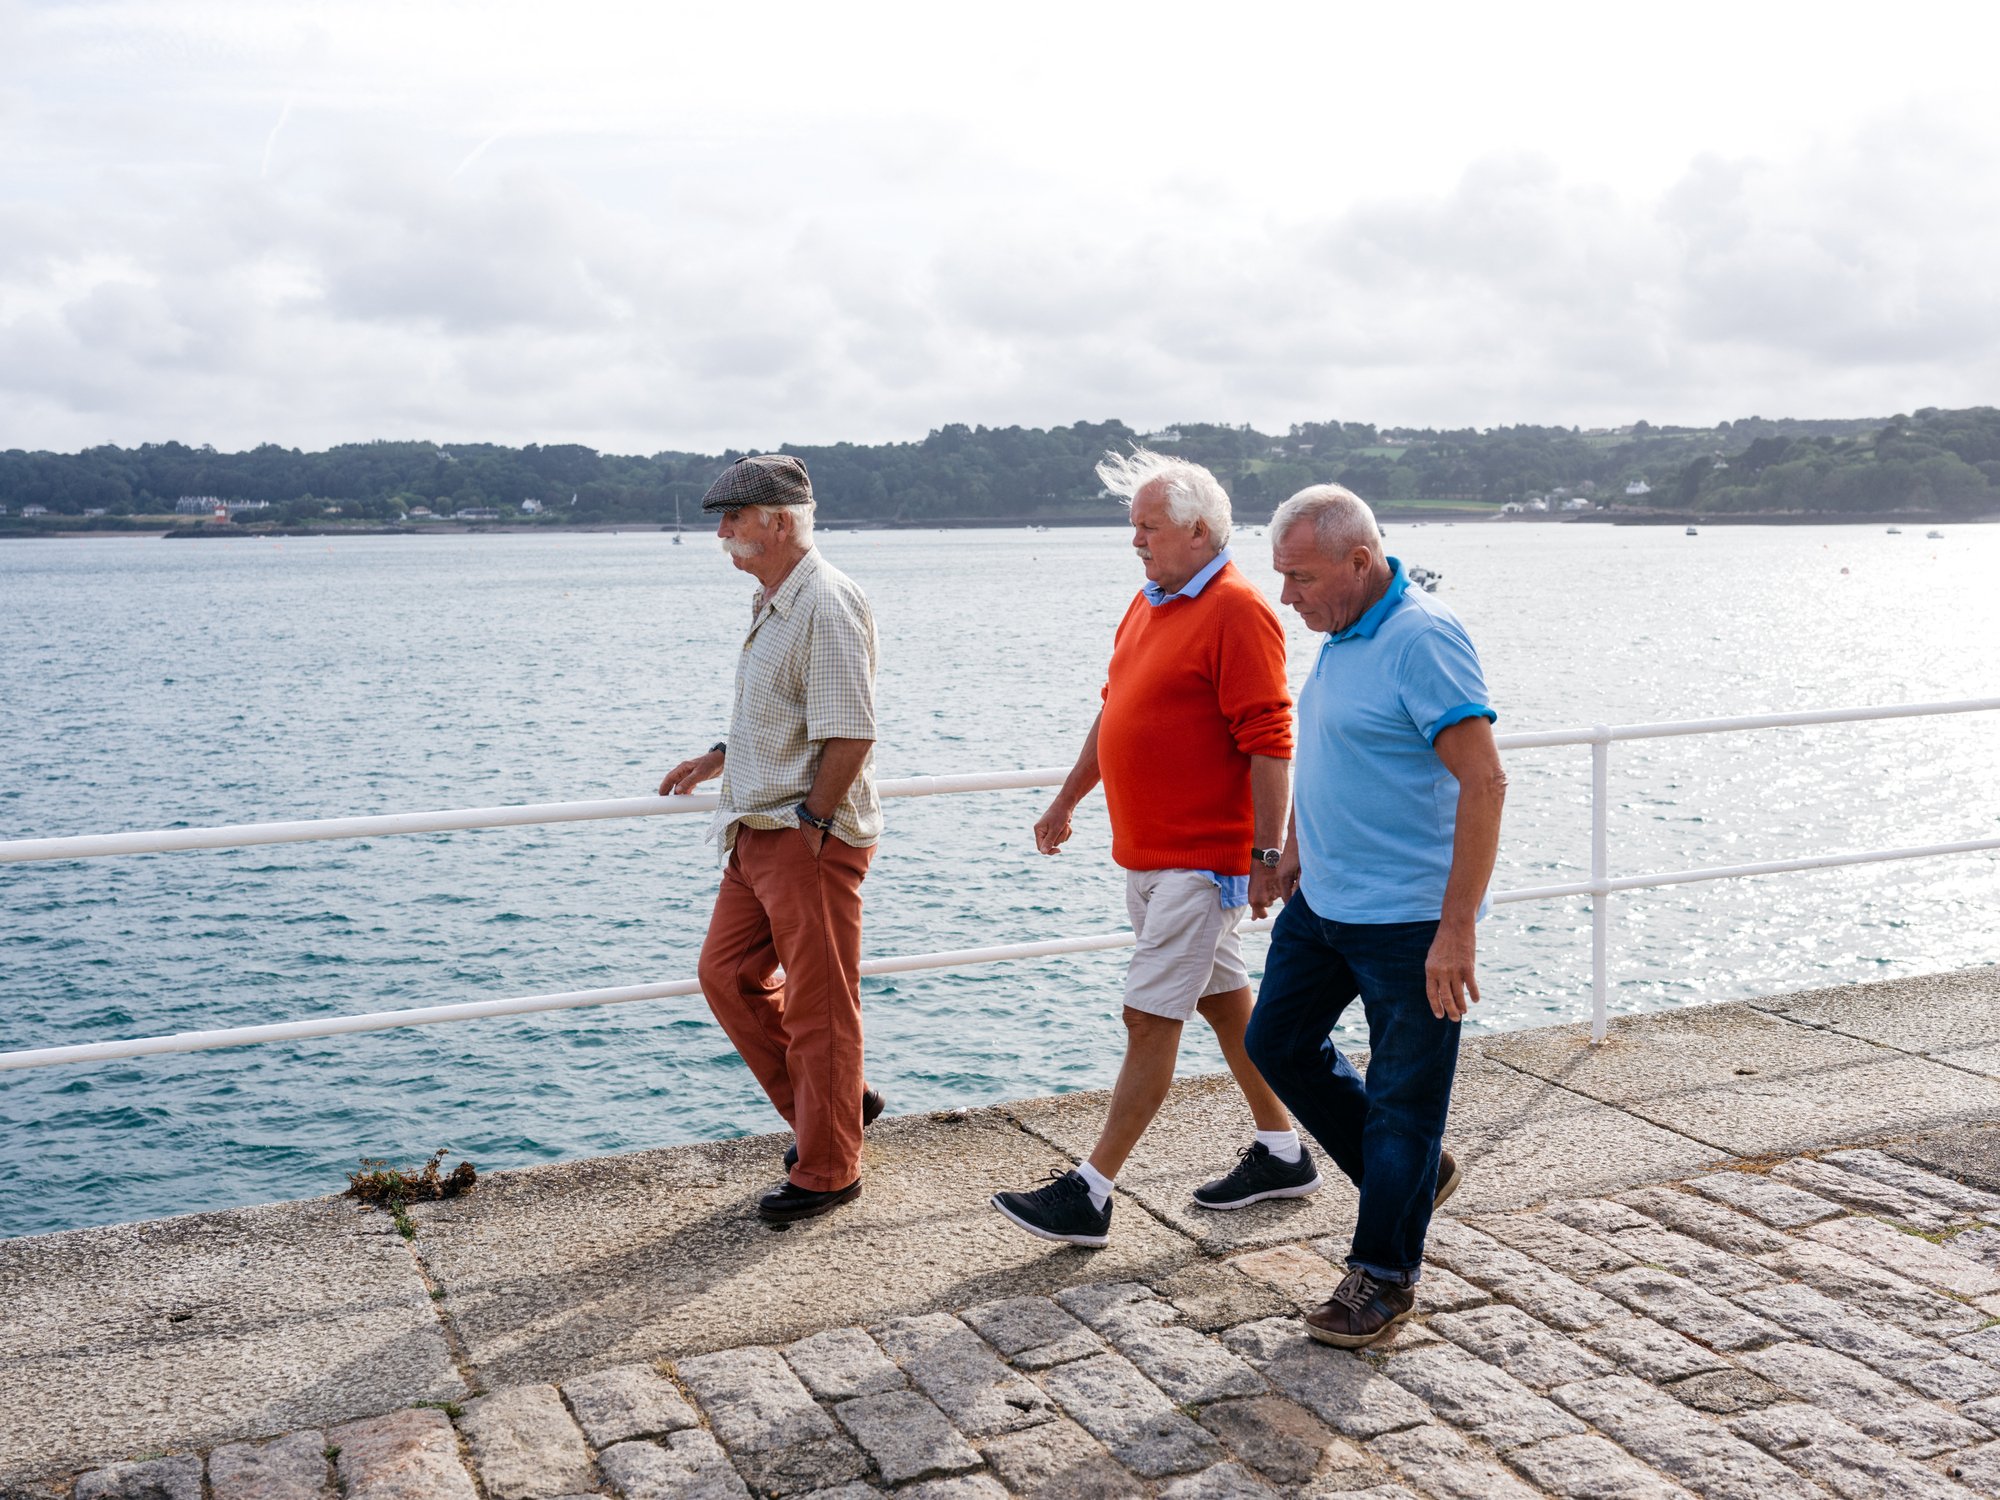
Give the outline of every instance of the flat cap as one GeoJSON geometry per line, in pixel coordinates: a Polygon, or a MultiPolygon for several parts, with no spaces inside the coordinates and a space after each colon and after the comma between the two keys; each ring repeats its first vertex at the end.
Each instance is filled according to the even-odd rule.
{"type": "Polygon", "coordinates": [[[701,507],[704,512],[735,510],[747,506],[787,506],[812,504],[814,500],[810,479],[803,461],[789,455],[750,455],[733,462],[713,483],[702,498],[701,507]]]}

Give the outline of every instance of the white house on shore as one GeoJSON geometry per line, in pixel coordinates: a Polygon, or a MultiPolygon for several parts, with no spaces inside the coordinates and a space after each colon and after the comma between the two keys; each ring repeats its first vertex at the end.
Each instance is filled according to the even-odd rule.
{"type": "Polygon", "coordinates": [[[1651,486],[1643,479],[1634,479],[1625,486],[1624,493],[1629,498],[1643,497],[1651,492],[1651,486]]]}

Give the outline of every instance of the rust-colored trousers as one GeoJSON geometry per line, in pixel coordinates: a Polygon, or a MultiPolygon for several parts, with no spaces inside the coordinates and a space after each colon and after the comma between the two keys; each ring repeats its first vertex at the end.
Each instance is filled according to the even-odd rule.
{"type": "Polygon", "coordinates": [[[799,1159],[789,1178],[798,1187],[821,1192],[843,1189],[859,1177],[864,1051],[858,973],[862,916],[861,886],[874,852],[826,835],[816,858],[803,832],[789,828],[768,830],[739,827],[701,953],[698,977],[711,1010],[781,1116],[794,1128],[799,1159]]]}

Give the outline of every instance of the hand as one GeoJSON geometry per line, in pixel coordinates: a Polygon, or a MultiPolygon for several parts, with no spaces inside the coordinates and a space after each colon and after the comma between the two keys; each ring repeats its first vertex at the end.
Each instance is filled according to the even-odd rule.
{"type": "Polygon", "coordinates": [[[712,779],[722,771],[725,756],[721,753],[712,751],[677,764],[663,778],[658,789],[658,796],[690,794],[702,782],[712,779]]]}
{"type": "Polygon", "coordinates": [[[798,831],[804,838],[810,852],[815,860],[819,858],[827,834],[819,828],[802,820],[798,825],[798,831]]]}
{"type": "Polygon", "coordinates": [[[1033,827],[1037,850],[1045,855],[1057,855],[1061,847],[1072,835],[1071,816],[1073,808],[1059,799],[1053,802],[1033,827]]]}
{"type": "Polygon", "coordinates": [[[1434,1015],[1442,1020],[1461,1021],[1470,1006],[1480,1000],[1475,971],[1476,934],[1471,923],[1445,925],[1441,923],[1428,954],[1425,967],[1428,1000],[1434,1015]]]}
{"type": "Polygon", "coordinates": [[[1254,862],[1249,879],[1249,900],[1252,916],[1257,919],[1262,919],[1268,914],[1270,907],[1284,899],[1278,869],[1254,862]]]}
{"type": "Polygon", "coordinates": [[[1301,858],[1295,839],[1286,844],[1275,872],[1279,899],[1287,903],[1296,897],[1302,877],[1301,858]]]}

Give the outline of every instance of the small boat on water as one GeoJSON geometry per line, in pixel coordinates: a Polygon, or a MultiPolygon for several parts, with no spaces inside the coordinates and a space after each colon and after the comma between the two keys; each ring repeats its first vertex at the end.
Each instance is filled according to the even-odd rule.
{"type": "Polygon", "coordinates": [[[1886,534],[1891,535],[1902,535],[1901,528],[1895,526],[1891,526],[1887,528],[1886,534]]]}
{"type": "Polygon", "coordinates": [[[1936,530],[1931,530],[1927,532],[1926,537],[1933,540],[1943,539],[1943,532],[1936,530]]]}
{"type": "Polygon", "coordinates": [[[1440,571],[1430,569],[1421,565],[1412,564],[1407,567],[1406,576],[1410,582],[1417,585],[1427,592],[1436,593],[1442,575],[1440,571]]]}
{"type": "Polygon", "coordinates": [[[1685,535],[1690,536],[1697,536],[1699,533],[1697,527],[1690,525],[1685,528],[1685,535]]]}

